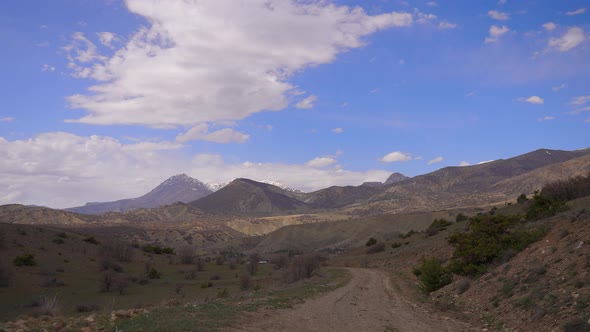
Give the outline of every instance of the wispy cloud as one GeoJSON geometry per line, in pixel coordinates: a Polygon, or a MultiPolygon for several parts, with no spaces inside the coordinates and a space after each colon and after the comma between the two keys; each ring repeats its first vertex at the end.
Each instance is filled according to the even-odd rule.
{"type": "Polygon", "coordinates": [[[333,134],[334,133],[338,133],[337,134],[343,133],[344,129],[343,131],[343,128],[336,128],[332,129],[333,134]]]}
{"type": "Polygon", "coordinates": [[[557,25],[555,23],[551,22],[547,22],[542,25],[544,29],[548,31],[552,31],[556,29],[557,27],[557,25]]]}
{"type": "Polygon", "coordinates": [[[12,117],[2,117],[4,118],[0,118],[0,122],[12,122],[16,120],[16,118],[12,117]]]}
{"type": "Polygon", "coordinates": [[[495,10],[491,10],[488,12],[488,16],[496,20],[509,20],[509,16],[507,13],[501,12],[495,10]]]}
{"type": "Polygon", "coordinates": [[[314,103],[318,98],[318,97],[314,95],[311,95],[296,103],[295,107],[299,109],[310,109],[314,107],[315,106],[314,103]]]}
{"type": "Polygon", "coordinates": [[[569,11],[564,14],[570,16],[576,15],[579,15],[585,13],[586,9],[587,8],[582,8],[578,9],[574,11],[569,11]]]}
{"type": "Polygon", "coordinates": [[[503,35],[510,31],[510,30],[507,26],[503,26],[499,27],[495,25],[492,25],[489,29],[489,36],[485,38],[485,43],[493,43],[497,41],[503,35]]]}
{"type": "Polygon", "coordinates": [[[430,165],[442,162],[443,160],[444,162],[444,158],[442,156],[438,156],[440,157],[437,157],[433,159],[428,161],[427,164],[430,165]]]}
{"type": "Polygon", "coordinates": [[[552,89],[552,91],[556,92],[565,88],[566,86],[566,84],[564,83],[561,84],[557,86],[553,86],[552,89]]]}
{"type": "Polygon", "coordinates": [[[542,122],[554,120],[556,118],[552,116],[545,116],[536,120],[539,122],[542,122]]]}

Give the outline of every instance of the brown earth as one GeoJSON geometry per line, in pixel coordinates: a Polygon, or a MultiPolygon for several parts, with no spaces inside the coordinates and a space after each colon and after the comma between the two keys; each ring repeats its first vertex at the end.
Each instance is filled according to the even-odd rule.
{"type": "Polygon", "coordinates": [[[435,313],[429,312],[407,301],[394,290],[386,273],[379,270],[370,269],[350,268],[352,279],[347,285],[315,299],[310,300],[292,309],[256,313],[247,318],[238,328],[230,331],[365,331],[409,331],[413,332],[448,331],[478,331],[466,324],[435,313]]]}

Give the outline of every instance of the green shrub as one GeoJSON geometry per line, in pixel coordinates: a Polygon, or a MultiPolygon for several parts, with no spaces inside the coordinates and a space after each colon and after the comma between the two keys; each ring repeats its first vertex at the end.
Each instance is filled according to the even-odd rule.
{"type": "Polygon", "coordinates": [[[563,331],[566,332],[590,332],[590,325],[585,319],[579,318],[575,318],[575,319],[565,324],[564,327],[563,331]]]}
{"type": "Polygon", "coordinates": [[[56,238],[53,238],[52,242],[56,244],[64,244],[65,242],[63,238],[59,237],[54,237],[56,238]]]}
{"type": "Polygon", "coordinates": [[[400,243],[396,243],[398,242],[394,243],[391,245],[393,249],[395,249],[400,247],[403,245],[400,243]]]}
{"type": "Polygon", "coordinates": [[[169,247],[162,247],[155,245],[146,245],[142,247],[142,250],[147,253],[160,254],[174,254],[174,249],[169,247]]]}
{"type": "Polygon", "coordinates": [[[541,194],[536,193],[533,197],[533,203],[528,209],[526,213],[526,219],[531,221],[549,217],[553,216],[558,213],[567,210],[567,208],[564,201],[548,196],[541,195],[541,194]]]}
{"type": "Polygon", "coordinates": [[[528,198],[527,197],[524,193],[522,194],[517,198],[517,202],[518,204],[522,204],[528,201],[528,198]]]}
{"type": "Polygon", "coordinates": [[[434,220],[429,227],[430,228],[438,229],[440,230],[444,230],[453,223],[445,219],[441,218],[442,219],[434,219],[434,220]]]}
{"type": "Polygon", "coordinates": [[[452,279],[451,273],[447,270],[437,258],[429,258],[422,261],[421,265],[415,269],[414,274],[418,272],[417,276],[419,281],[419,287],[423,292],[429,293],[437,290],[451,283],[452,279]]]}
{"type": "Polygon", "coordinates": [[[492,216],[480,215],[471,219],[469,232],[452,234],[448,240],[455,250],[449,267],[452,272],[462,275],[477,275],[485,272],[488,264],[503,257],[509,253],[513,254],[522,250],[532,243],[537,241],[546,234],[546,229],[528,229],[518,228],[520,216],[510,216],[496,215],[492,216]]]}
{"type": "Polygon", "coordinates": [[[13,261],[14,265],[19,266],[35,266],[36,264],[35,260],[34,259],[34,255],[30,254],[23,254],[25,255],[18,256],[13,259],[13,261]]]}
{"type": "Polygon", "coordinates": [[[157,270],[154,268],[150,268],[147,274],[147,275],[149,279],[160,279],[161,277],[161,273],[157,270]]]}
{"type": "Polygon", "coordinates": [[[97,245],[99,244],[99,241],[94,238],[96,237],[90,236],[86,238],[82,241],[92,244],[97,245]]]}
{"type": "Polygon", "coordinates": [[[375,245],[377,242],[377,240],[375,238],[371,237],[366,243],[365,245],[368,247],[375,245]]]}
{"type": "Polygon", "coordinates": [[[457,214],[455,218],[455,222],[459,222],[463,221],[468,220],[468,218],[465,214],[461,213],[457,214]]]}
{"type": "Polygon", "coordinates": [[[410,230],[408,233],[404,234],[400,234],[400,238],[405,239],[410,237],[415,234],[417,233],[413,230],[410,230]]]}
{"type": "Polygon", "coordinates": [[[57,233],[56,236],[58,238],[65,239],[67,238],[67,234],[64,232],[59,232],[61,233],[57,233]]]}

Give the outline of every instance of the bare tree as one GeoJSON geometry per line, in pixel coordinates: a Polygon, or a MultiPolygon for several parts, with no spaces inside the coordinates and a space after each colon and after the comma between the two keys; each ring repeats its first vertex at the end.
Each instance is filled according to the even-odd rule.
{"type": "Polygon", "coordinates": [[[258,270],[258,266],[260,259],[260,257],[258,253],[251,253],[249,257],[249,262],[248,267],[247,269],[249,274],[252,275],[256,274],[257,270],[258,270]]]}
{"type": "Polygon", "coordinates": [[[193,247],[189,246],[184,246],[178,250],[178,254],[180,257],[182,265],[183,264],[192,264],[194,260],[195,256],[195,251],[193,247]]]}

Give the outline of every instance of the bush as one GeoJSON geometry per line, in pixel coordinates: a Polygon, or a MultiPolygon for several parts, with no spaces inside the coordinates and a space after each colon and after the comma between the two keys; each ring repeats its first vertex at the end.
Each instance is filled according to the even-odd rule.
{"type": "Polygon", "coordinates": [[[158,254],[158,255],[163,254],[174,254],[174,249],[170,247],[162,247],[155,245],[146,245],[142,247],[142,250],[147,253],[158,254]]]}
{"type": "Polygon", "coordinates": [[[385,243],[381,242],[380,242],[370,246],[367,250],[367,254],[374,254],[379,252],[383,252],[385,249],[385,243]]]}
{"type": "Polygon", "coordinates": [[[465,214],[461,213],[457,214],[455,218],[455,222],[459,222],[463,221],[468,220],[468,218],[465,214]]]}
{"type": "Polygon", "coordinates": [[[419,272],[417,276],[419,281],[419,287],[423,292],[429,293],[437,290],[451,283],[452,279],[451,274],[447,270],[437,258],[430,258],[422,261],[421,265],[416,268],[419,272]]]}
{"type": "Polygon", "coordinates": [[[185,246],[181,248],[180,248],[178,252],[182,264],[192,264],[195,256],[195,251],[193,247],[189,246],[185,246]]]}
{"type": "Polygon", "coordinates": [[[260,257],[258,253],[252,253],[249,257],[249,263],[247,269],[247,270],[250,275],[254,275],[257,272],[260,259],[260,257]]]}
{"type": "Polygon", "coordinates": [[[157,270],[154,268],[152,268],[148,271],[147,276],[150,279],[160,279],[161,277],[161,273],[157,270]]]}
{"type": "Polygon", "coordinates": [[[566,210],[567,208],[564,201],[555,198],[550,196],[546,196],[536,193],[533,197],[533,203],[528,209],[526,213],[526,219],[531,221],[536,220],[553,216],[558,213],[566,210]]]}
{"type": "Polygon", "coordinates": [[[316,254],[307,254],[305,255],[296,256],[292,261],[291,267],[287,270],[283,276],[284,281],[288,283],[299,281],[299,280],[311,278],[311,277],[316,269],[319,268],[321,261],[321,257],[316,254]]]}
{"type": "Polygon", "coordinates": [[[109,258],[113,258],[121,262],[128,262],[132,261],[133,255],[133,250],[131,246],[125,243],[121,242],[114,242],[103,246],[102,249],[101,256],[109,258]]]}
{"type": "Polygon", "coordinates": [[[444,230],[453,223],[445,219],[441,218],[442,219],[434,219],[434,220],[429,227],[430,228],[434,228],[440,230],[444,230]]]}
{"type": "Polygon", "coordinates": [[[75,306],[76,312],[80,313],[84,313],[89,312],[96,311],[100,310],[100,307],[98,305],[94,304],[78,304],[75,306]]]}
{"type": "Polygon", "coordinates": [[[53,238],[52,242],[56,244],[63,244],[65,243],[64,239],[59,237],[54,237],[56,238],[53,238]]]}
{"type": "Polygon", "coordinates": [[[377,240],[375,238],[371,237],[366,243],[365,245],[368,247],[375,245],[377,242],[377,240]]]}
{"type": "Polygon", "coordinates": [[[398,242],[394,243],[391,245],[393,249],[396,249],[402,246],[402,244],[400,243],[396,243],[398,242]]]}
{"type": "Polygon", "coordinates": [[[572,177],[566,180],[559,180],[548,184],[544,186],[541,192],[541,195],[547,197],[560,201],[567,201],[583,197],[590,196],[590,172],[587,177],[582,176],[572,177]]]}
{"type": "Polygon", "coordinates": [[[23,254],[23,255],[15,257],[13,260],[13,264],[17,266],[35,266],[36,264],[35,260],[34,259],[34,255],[30,254],[23,254]]]}
{"type": "Polygon", "coordinates": [[[400,234],[400,238],[405,239],[410,237],[415,234],[417,233],[413,230],[410,230],[408,233],[404,234],[400,234]]]}
{"type": "Polygon", "coordinates": [[[471,231],[464,233],[454,233],[449,237],[448,242],[455,248],[449,269],[459,275],[477,275],[486,272],[486,266],[495,260],[500,259],[506,252],[519,252],[525,248],[530,244],[539,240],[547,231],[543,229],[518,229],[520,216],[506,216],[498,215],[492,216],[482,215],[471,218],[470,227],[471,231]]]}
{"type": "Polygon", "coordinates": [[[57,233],[56,236],[58,238],[65,239],[67,238],[67,234],[64,232],[59,232],[61,233],[57,233]]]}
{"type": "Polygon", "coordinates": [[[247,290],[250,288],[251,284],[251,278],[249,274],[242,274],[240,278],[240,289],[243,290],[247,290]]]}
{"type": "Polygon", "coordinates": [[[42,288],[43,287],[61,287],[65,286],[65,282],[61,281],[54,277],[51,277],[46,279],[41,283],[42,288]]]}
{"type": "Polygon", "coordinates": [[[83,241],[91,244],[98,245],[99,243],[99,241],[94,238],[96,237],[90,236],[88,237],[86,237],[83,241]]]}
{"type": "Polygon", "coordinates": [[[60,309],[59,302],[56,296],[41,296],[39,300],[39,306],[35,314],[41,316],[55,316],[59,313],[60,309]]]}
{"type": "Polygon", "coordinates": [[[215,263],[220,266],[225,264],[226,259],[224,255],[220,255],[215,258],[215,263]]]}
{"type": "Polygon", "coordinates": [[[210,280],[214,281],[216,280],[220,280],[221,278],[219,274],[216,273],[210,276],[210,280]]]}
{"type": "Polygon", "coordinates": [[[101,275],[101,277],[99,280],[99,290],[102,292],[110,292],[114,285],[115,281],[115,279],[113,273],[109,271],[107,271],[101,275]]]}
{"type": "Polygon", "coordinates": [[[522,204],[528,201],[528,198],[527,197],[524,193],[519,196],[518,195],[517,202],[518,204],[522,204]]]}

